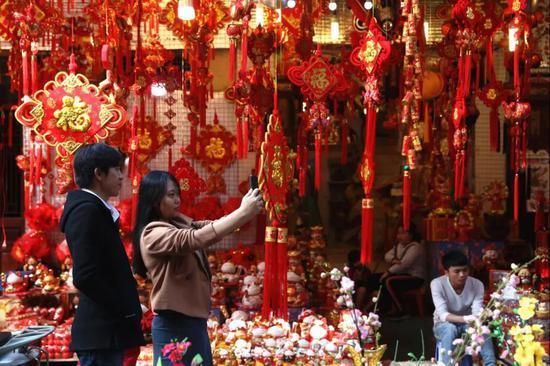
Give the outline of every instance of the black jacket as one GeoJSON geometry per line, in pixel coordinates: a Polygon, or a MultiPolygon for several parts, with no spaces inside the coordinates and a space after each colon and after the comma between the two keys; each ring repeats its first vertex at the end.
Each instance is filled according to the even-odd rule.
{"type": "Polygon", "coordinates": [[[144,340],[140,325],[142,313],[135,281],[118,230],[118,223],[113,222],[111,213],[99,198],[85,191],[75,190],[68,193],[61,221],[61,229],[65,234],[73,260],[73,283],[80,292],[80,299],[72,328],[71,350],[76,351],[130,348],[144,344],[144,340]]]}

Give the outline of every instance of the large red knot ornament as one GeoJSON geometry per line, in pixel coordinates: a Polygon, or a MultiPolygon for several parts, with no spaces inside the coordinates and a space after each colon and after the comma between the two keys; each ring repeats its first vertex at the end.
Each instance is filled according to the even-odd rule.
{"type": "Polygon", "coordinates": [[[225,192],[225,184],[221,175],[226,168],[233,163],[236,157],[237,149],[236,137],[223,126],[219,123],[217,115],[215,113],[213,123],[202,128],[194,146],[191,147],[191,155],[196,159],[200,161],[202,166],[212,175],[208,178],[207,185],[211,193],[218,192],[225,192]]]}
{"type": "Polygon", "coordinates": [[[371,195],[375,177],[375,169],[374,154],[376,134],[376,105],[380,98],[378,84],[386,64],[391,54],[391,43],[386,40],[374,18],[369,18],[367,29],[356,48],[352,52],[350,57],[351,63],[359,67],[365,74],[365,89],[363,100],[366,111],[366,127],[365,146],[359,171],[359,177],[362,182],[365,198],[362,203],[361,261],[364,265],[372,260],[372,238],[374,201],[371,195]]]}
{"type": "Polygon", "coordinates": [[[89,80],[83,75],[74,73],[76,66],[71,56],[71,73],[59,72],[53,80],[47,82],[43,88],[24,100],[15,113],[16,119],[23,125],[30,128],[35,132],[37,139],[55,148],[58,157],[55,161],[59,169],[58,176],[62,185],[58,186],[60,192],[66,191],[72,184],[72,177],[70,165],[73,154],[81,145],[100,141],[105,139],[114,131],[122,127],[126,121],[126,113],[124,109],[105,96],[101,94],[97,86],[90,84],[89,80]]]}
{"type": "Polygon", "coordinates": [[[126,121],[126,114],[123,108],[113,103],[99,93],[97,86],[90,84],[85,75],[61,72],[56,75],[55,79],[46,83],[43,89],[38,91],[17,108],[15,115],[18,121],[26,127],[32,128],[36,135],[49,145],[55,148],[59,156],[66,157],[70,156],[83,144],[97,142],[108,137],[111,132],[123,126],[126,121]]]}
{"type": "MultiPolygon", "coordinates": [[[[330,95],[337,94],[349,89],[349,85],[341,72],[341,68],[335,65],[330,64],[327,58],[323,56],[318,45],[317,51],[306,61],[298,65],[290,67],[287,73],[288,77],[293,83],[301,88],[301,92],[309,101],[310,107],[307,119],[307,123],[302,125],[307,131],[315,130],[315,175],[314,184],[316,189],[320,188],[321,174],[321,148],[322,140],[326,140],[325,136],[330,132],[328,128],[329,127],[330,117],[329,111],[325,104],[326,98],[330,95]]],[[[308,158],[302,155],[298,160],[303,161],[308,158]]],[[[301,148],[299,152],[305,152],[301,148]]],[[[301,174],[301,178],[305,175],[301,174]]]]}
{"type": "Polygon", "coordinates": [[[264,141],[261,146],[261,155],[259,175],[259,186],[264,198],[268,221],[265,233],[265,259],[264,292],[262,315],[265,319],[272,315],[287,318],[287,265],[288,261],[287,252],[287,198],[294,173],[294,163],[295,155],[289,147],[277,110],[275,110],[269,121],[264,141]]]}
{"type": "Polygon", "coordinates": [[[174,163],[170,170],[170,172],[178,181],[180,188],[180,194],[181,198],[184,203],[193,203],[200,194],[206,191],[206,182],[199,176],[195,170],[187,160],[183,158],[181,158],[174,163]]]}

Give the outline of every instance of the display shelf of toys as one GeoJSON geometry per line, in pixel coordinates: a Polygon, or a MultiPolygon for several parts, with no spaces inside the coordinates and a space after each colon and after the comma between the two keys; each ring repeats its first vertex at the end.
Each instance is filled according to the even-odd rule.
{"type": "Polygon", "coordinates": [[[54,332],[41,340],[40,346],[48,353],[51,362],[68,362],[76,360],[73,353],[68,350],[71,339],[70,328],[73,319],[74,309],[78,302],[77,292],[72,286],[72,280],[68,269],[57,274],[41,262],[31,257],[26,262],[21,271],[12,271],[2,275],[2,296],[0,296],[0,330],[5,331],[17,331],[32,325],[52,325],[56,327],[54,332]]]}

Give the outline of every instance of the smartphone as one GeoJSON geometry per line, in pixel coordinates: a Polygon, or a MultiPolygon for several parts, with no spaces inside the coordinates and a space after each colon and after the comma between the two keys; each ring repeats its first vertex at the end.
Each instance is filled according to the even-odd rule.
{"type": "Polygon", "coordinates": [[[249,183],[250,189],[254,189],[259,188],[258,183],[258,177],[255,175],[250,175],[249,178],[249,183]]]}

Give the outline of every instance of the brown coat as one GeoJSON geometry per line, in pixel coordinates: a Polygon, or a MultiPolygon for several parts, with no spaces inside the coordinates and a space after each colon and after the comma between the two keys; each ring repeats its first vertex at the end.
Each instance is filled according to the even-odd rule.
{"type": "Polygon", "coordinates": [[[153,311],[164,310],[172,310],[192,317],[207,318],[210,312],[211,298],[211,275],[204,249],[215,242],[218,238],[211,221],[193,221],[188,217],[181,215],[170,222],[156,221],[149,223],[144,229],[141,236],[140,244],[143,260],[153,283],[151,295],[151,300],[153,311]]]}

